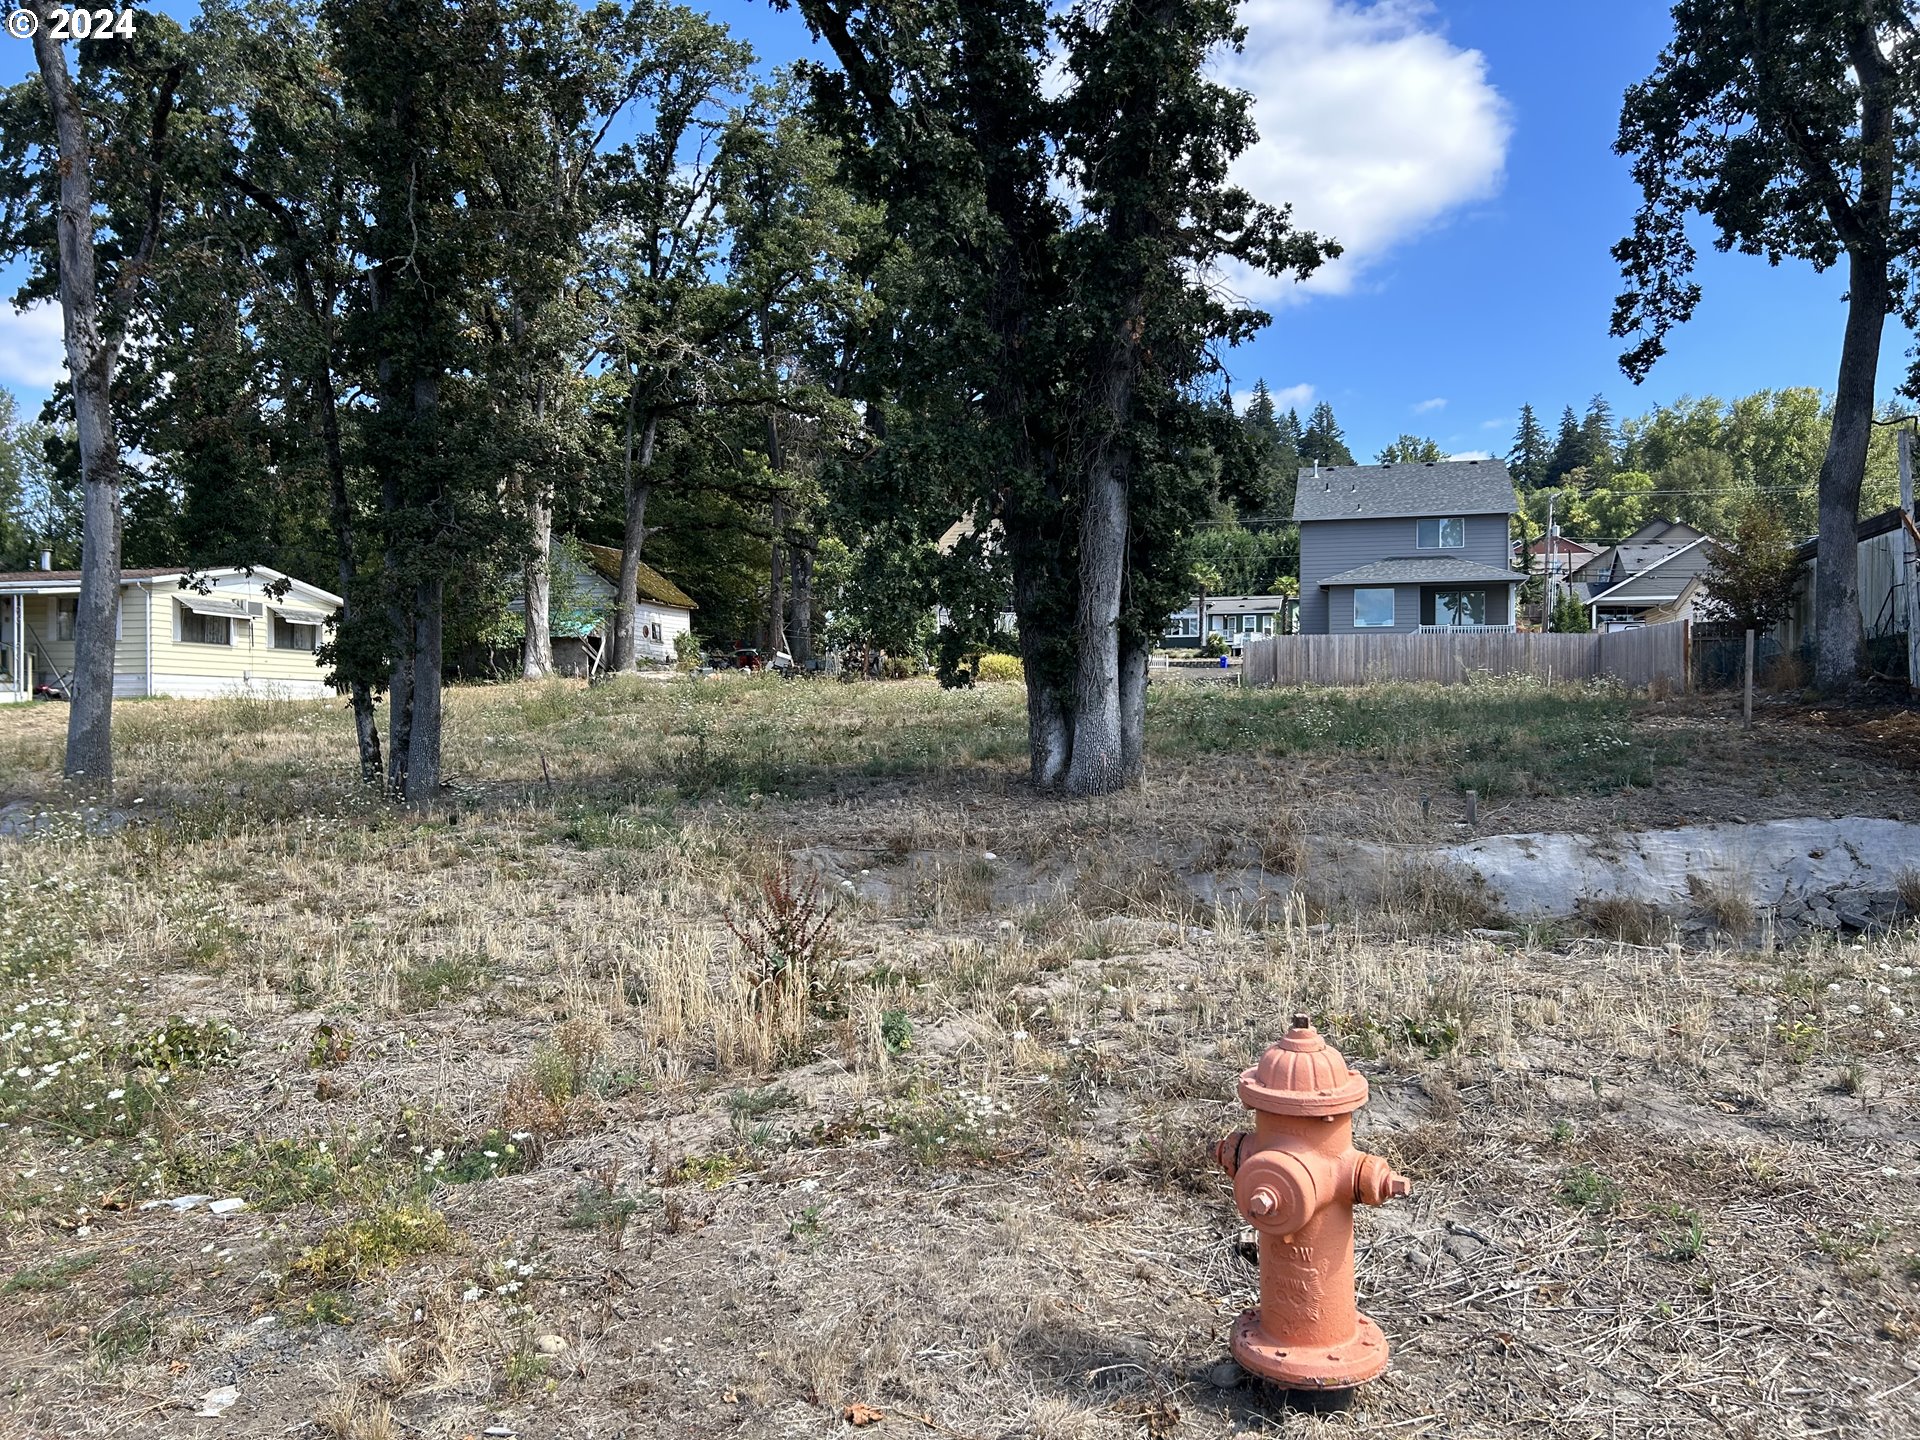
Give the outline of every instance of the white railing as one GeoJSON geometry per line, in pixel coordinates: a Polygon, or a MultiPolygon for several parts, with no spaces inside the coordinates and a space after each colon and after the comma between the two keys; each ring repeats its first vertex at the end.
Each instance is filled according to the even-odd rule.
{"type": "Polygon", "coordinates": [[[1415,633],[1424,634],[1506,634],[1517,633],[1517,627],[1513,624],[1485,625],[1420,625],[1415,633]]]}

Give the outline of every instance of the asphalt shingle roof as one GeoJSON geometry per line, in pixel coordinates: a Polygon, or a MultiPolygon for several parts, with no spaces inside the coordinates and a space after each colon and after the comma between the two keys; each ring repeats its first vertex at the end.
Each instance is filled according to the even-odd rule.
{"type": "Polygon", "coordinates": [[[1497,460],[1483,460],[1342,467],[1302,468],[1299,474],[1293,518],[1297,522],[1330,520],[1478,514],[1510,514],[1519,507],[1507,466],[1497,460]]]}
{"type": "Polygon", "coordinates": [[[1357,585],[1433,583],[1492,583],[1524,581],[1527,577],[1519,573],[1456,558],[1434,557],[1430,558],[1397,558],[1378,561],[1325,578],[1319,582],[1322,587],[1357,585]]]}
{"type": "MultiPolygon", "coordinates": [[[[83,572],[77,570],[35,570],[0,572],[0,583],[30,583],[41,582],[57,584],[78,583],[83,572]]],[[[122,570],[122,581],[158,578],[186,574],[184,567],[161,567],[157,568],[131,568],[122,570]]]]}

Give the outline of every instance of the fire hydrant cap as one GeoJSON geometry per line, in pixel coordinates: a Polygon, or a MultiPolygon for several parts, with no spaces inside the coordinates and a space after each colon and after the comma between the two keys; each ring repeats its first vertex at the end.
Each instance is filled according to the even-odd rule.
{"type": "Polygon", "coordinates": [[[1238,1087],[1239,1098],[1248,1108],[1274,1114],[1313,1117],[1347,1114],[1365,1105],[1370,1091],[1365,1077],[1350,1069],[1339,1051],[1329,1046],[1305,1015],[1296,1015],[1285,1037],[1268,1048],[1257,1063],[1242,1074],[1238,1087]]]}

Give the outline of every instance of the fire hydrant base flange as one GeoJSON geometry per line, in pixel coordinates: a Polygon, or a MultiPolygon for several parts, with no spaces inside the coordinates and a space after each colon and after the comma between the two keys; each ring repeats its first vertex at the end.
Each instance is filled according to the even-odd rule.
{"type": "Polygon", "coordinates": [[[1285,1389],[1311,1391],[1351,1389],[1374,1379],[1386,1371],[1389,1361],[1389,1346],[1383,1333],[1371,1319],[1360,1315],[1352,1340],[1332,1347],[1278,1346],[1265,1339],[1261,1329],[1258,1309],[1244,1311],[1233,1328],[1231,1352],[1244,1369],[1285,1389]]]}

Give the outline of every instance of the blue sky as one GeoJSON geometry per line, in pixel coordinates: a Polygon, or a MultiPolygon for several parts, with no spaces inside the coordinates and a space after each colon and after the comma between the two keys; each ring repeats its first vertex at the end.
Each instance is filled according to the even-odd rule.
{"type": "MultiPolygon", "coordinates": [[[[1264,199],[1293,202],[1300,220],[1347,243],[1350,256],[1305,288],[1245,284],[1276,316],[1266,333],[1231,357],[1236,392],[1262,377],[1288,401],[1330,401],[1362,460],[1403,431],[1431,435],[1455,453],[1505,453],[1520,404],[1530,400],[1550,427],[1563,407],[1604,391],[1623,416],[1688,393],[1731,396],[1762,388],[1833,385],[1843,316],[1841,277],[1712,252],[1702,233],[1704,304],[1644,387],[1621,376],[1607,322],[1619,279],[1608,249],[1630,223],[1636,199],[1624,162],[1610,151],[1623,90],[1650,70],[1666,32],[1667,7],[1657,0],[1247,0],[1248,55],[1223,62],[1222,74],[1254,92],[1263,142],[1243,163],[1242,179],[1264,199]]],[[[58,354],[58,326],[51,316],[16,317],[0,308],[0,380],[36,406],[58,354]]],[[[757,0],[722,0],[711,9],[749,39],[769,66],[811,51],[802,22],[757,0]]],[[[1908,336],[1890,326],[1882,362],[1883,392],[1904,376],[1908,336]]],[[[0,37],[0,84],[21,78],[32,61],[28,45],[0,37]]],[[[193,5],[167,0],[155,7],[185,17],[193,5]]]]}

